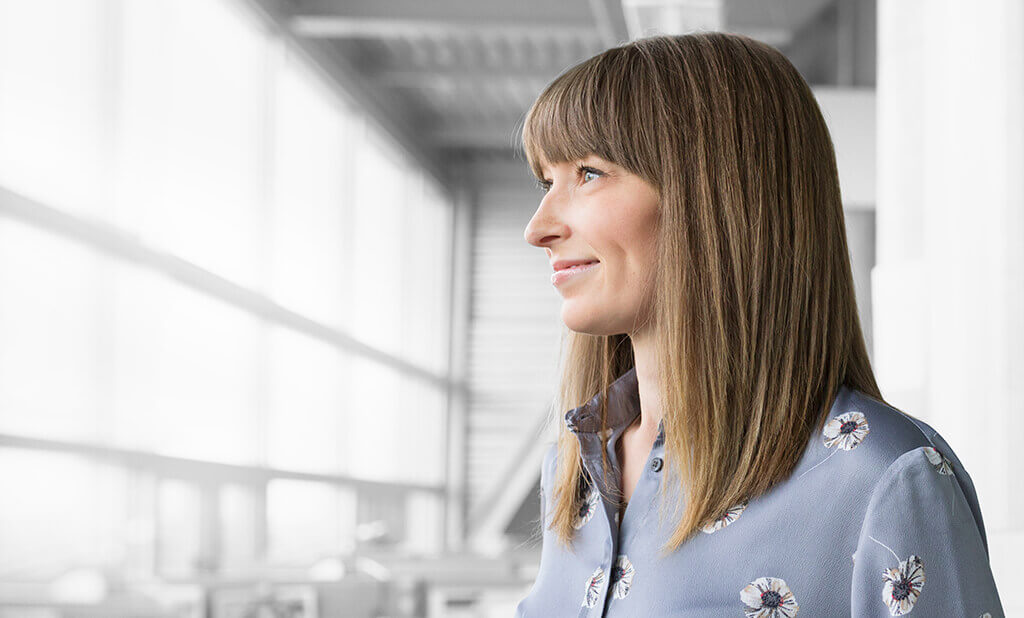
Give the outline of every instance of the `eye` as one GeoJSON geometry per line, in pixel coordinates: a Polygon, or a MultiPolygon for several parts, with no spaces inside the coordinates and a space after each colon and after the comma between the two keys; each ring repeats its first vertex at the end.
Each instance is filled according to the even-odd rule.
{"type": "Polygon", "coordinates": [[[580,165],[582,166],[577,167],[577,173],[583,173],[584,177],[588,174],[594,174],[598,176],[604,175],[600,171],[590,167],[580,165]]]}
{"type": "MultiPolygon", "coordinates": [[[[576,169],[577,175],[582,175],[585,179],[587,174],[592,174],[598,177],[605,175],[601,171],[591,167],[582,165],[578,165],[576,169]]],[[[546,193],[551,188],[552,182],[550,181],[541,179],[537,181],[536,185],[542,192],[546,193]]]]}

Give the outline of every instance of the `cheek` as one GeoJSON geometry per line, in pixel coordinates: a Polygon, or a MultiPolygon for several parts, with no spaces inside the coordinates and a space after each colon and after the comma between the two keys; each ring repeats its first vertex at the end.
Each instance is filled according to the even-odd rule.
{"type": "Polygon", "coordinates": [[[606,276],[608,281],[619,286],[639,286],[655,266],[657,258],[657,233],[658,217],[656,200],[646,200],[639,204],[634,196],[624,195],[619,199],[608,200],[594,208],[593,212],[602,214],[588,222],[589,236],[588,240],[592,247],[606,263],[606,276]]]}
{"type": "Polygon", "coordinates": [[[626,280],[620,282],[624,289],[630,289],[630,303],[637,307],[648,304],[652,299],[653,289],[656,273],[658,256],[656,235],[650,227],[644,227],[634,226],[628,230],[629,245],[625,252],[624,268],[620,276],[624,276],[626,280]]]}
{"type": "Polygon", "coordinates": [[[632,225],[621,228],[619,232],[622,242],[623,253],[626,257],[627,264],[631,275],[638,276],[643,276],[653,268],[657,259],[657,239],[651,226],[637,226],[635,220],[632,225]]]}

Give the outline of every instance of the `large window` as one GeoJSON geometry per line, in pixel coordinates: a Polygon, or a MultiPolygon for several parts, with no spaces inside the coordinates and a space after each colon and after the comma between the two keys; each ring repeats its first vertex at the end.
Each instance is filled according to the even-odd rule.
{"type": "Polygon", "coordinates": [[[378,540],[421,552],[435,548],[442,535],[451,206],[445,190],[287,39],[239,0],[0,0],[0,582],[49,580],[75,566],[108,567],[175,578],[277,565],[304,566],[378,540]]]}

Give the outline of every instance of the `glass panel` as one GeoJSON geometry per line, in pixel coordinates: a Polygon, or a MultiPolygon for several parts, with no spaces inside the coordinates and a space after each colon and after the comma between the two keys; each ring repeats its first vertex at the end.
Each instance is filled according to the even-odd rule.
{"type": "Polygon", "coordinates": [[[343,454],[345,449],[344,412],[352,404],[343,389],[346,382],[341,356],[333,346],[283,328],[272,328],[271,333],[269,359],[271,377],[268,385],[270,401],[269,423],[267,433],[269,466],[310,472],[337,473],[342,470],[343,454]]]}
{"type": "Polygon", "coordinates": [[[262,510],[258,508],[257,487],[228,484],[221,487],[219,492],[220,508],[220,518],[219,527],[221,538],[220,546],[221,552],[220,566],[226,571],[251,570],[258,558],[257,553],[258,531],[257,518],[262,516],[262,510]]]}
{"type": "Polygon", "coordinates": [[[430,383],[404,375],[400,380],[398,422],[393,437],[396,467],[396,480],[418,483],[438,484],[444,481],[446,434],[445,420],[446,416],[444,391],[430,383]]]}
{"type": "Polygon", "coordinates": [[[436,317],[433,328],[427,327],[422,328],[423,337],[421,341],[423,365],[434,369],[438,373],[447,373],[449,368],[449,323],[451,308],[452,273],[454,205],[449,196],[434,181],[428,181],[424,188],[424,202],[426,213],[423,229],[430,231],[427,235],[430,260],[425,260],[424,272],[420,276],[425,282],[425,312],[436,317]]]}
{"type": "Polygon", "coordinates": [[[277,86],[274,150],[275,160],[274,176],[273,245],[271,269],[271,294],[281,303],[314,319],[336,327],[344,325],[345,276],[343,267],[348,250],[346,236],[346,207],[350,202],[350,189],[355,173],[351,166],[352,150],[348,134],[347,111],[335,95],[291,52],[285,55],[277,86]]]}
{"type": "Polygon", "coordinates": [[[100,567],[121,565],[125,526],[126,483],[123,471],[78,456],[0,447],[0,581],[51,580],[71,567],[100,567]]]}
{"type": "Polygon", "coordinates": [[[410,175],[411,180],[408,186],[408,197],[403,204],[406,240],[403,244],[406,257],[403,261],[403,268],[406,272],[403,305],[403,357],[440,374],[447,370],[448,356],[447,338],[449,317],[448,308],[452,207],[423,172],[410,175]]]}
{"type": "Polygon", "coordinates": [[[350,436],[358,438],[349,440],[346,453],[348,468],[353,476],[370,480],[432,483],[441,482],[444,468],[445,416],[443,392],[430,383],[400,374],[392,369],[363,359],[353,359],[347,398],[351,411],[346,429],[350,436]]]}
{"type": "Polygon", "coordinates": [[[340,551],[344,554],[348,554],[355,550],[357,543],[358,505],[358,494],[356,490],[350,487],[338,487],[339,497],[339,517],[341,540],[340,551]]]}
{"type": "Polygon", "coordinates": [[[58,208],[85,213],[98,213],[108,206],[110,181],[109,130],[108,124],[110,82],[105,63],[111,21],[105,0],[33,0],[29,2],[2,0],[0,4],[0,170],[0,185],[58,208]]]}
{"type": "Polygon", "coordinates": [[[356,195],[353,214],[353,280],[351,302],[353,335],[364,342],[397,355],[401,350],[401,312],[407,256],[403,250],[404,185],[406,181],[405,171],[398,164],[397,157],[379,138],[368,132],[364,132],[364,137],[358,145],[359,156],[356,160],[356,195]]]}
{"type": "Polygon", "coordinates": [[[396,439],[407,430],[399,424],[400,418],[398,407],[402,400],[400,375],[388,367],[360,358],[352,358],[348,394],[351,413],[346,429],[350,437],[346,454],[347,468],[354,477],[375,480],[401,480],[407,472],[403,471],[396,439]]]}
{"type": "MultiPolygon", "coordinates": [[[[441,191],[409,162],[391,140],[343,101],[262,25],[241,2],[121,0],[0,2],[0,184],[76,214],[105,218],[148,243],[274,298],[286,306],[441,373],[447,362],[446,334],[451,208],[441,191]]],[[[444,468],[444,393],[441,389],[253,316],[162,275],[0,215],[0,432],[103,444],[201,460],[262,465],[397,481],[440,483],[444,468]]],[[[356,546],[360,515],[391,524],[390,535],[423,552],[438,535],[437,497],[389,492],[361,504],[353,489],[306,481],[273,480],[264,497],[256,486],[227,485],[205,498],[196,482],[156,478],[154,471],[111,467],[75,456],[0,447],[0,582],[51,578],[71,565],[111,565],[133,576],[194,574],[205,547],[218,548],[224,569],[241,569],[256,562],[265,524],[271,561],[302,565],[356,546]],[[203,507],[219,507],[219,519],[203,529],[203,507]]]]}
{"type": "Polygon", "coordinates": [[[162,479],[159,484],[158,494],[157,537],[157,568],[161,575],[182,577],[194,574],[200,566],[201,538],[201,493],[198,487],[191,483],[173,479],[162,479]]]}
{"type": "Polygon", "coordinates": [[[15,220],[0,218],[0,342],[0,432],[30,435],[42,438],[92,440],[98,439],[100,410],[99,405],[109,367],[101,353],[105,324],[101,316],[108,312],[99,290],[103,272],[100,257],[82,246],[15,220]]]}
{"type": "Polygon", "coordinates": [[[118,265],[115,270],[117,283],[114,295],[116,333],[114,350],[117,373],[113,397],[114,439],[118,445],[163,454],[233,463],[259,463],[260,438],[258,377],[261,323],[253,316],[158,275],[127,265],[118,265]]]}
{"type": "Polygon", "coordinates": [[[126,0],[124,6],[120,60],[121,96],[119,101],[117,221],[146,240],[242,284],[258,288],[261,284],[260,235],[264,195],[265,111],[267,37],[251,16],[244,16],[234,2],[212,2],[208,0],[178,0],[171,2],[126,0]]]}
{"type": "Polygon", "coordinates": [[[268,484],[268,532],[269,540],[268,561],[274,564],[292,566],[310,566],[320,558],[336,554],[341,548],[341,528],[339,524],[340,507],[339,494],[336,488],[322,483],[281,479],[272,481],[268,484]]]}

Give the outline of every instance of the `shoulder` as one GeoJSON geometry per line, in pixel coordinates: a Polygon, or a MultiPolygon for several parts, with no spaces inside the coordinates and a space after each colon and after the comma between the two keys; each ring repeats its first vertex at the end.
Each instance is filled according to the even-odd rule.
{"type": "Polygon", "coordinates": [[[957,455],[939,432],[926,422],[857,390],[845,386],[840,389],[826,421],[825,429],[808,449],[805,459],[798,467],[806,469],[841,445],[835,444],[828,450],[829,437],[837,432],[846,421],[859,423],[856,439],[851,436],[849,442],[854,445],[843,456],[835,458],[827,466],[836,466],[833,472],[851,486],[858,486],[869,499],[869,510],[880,506],[881,501],[891,505],[898,494],[902,500],[909,500],[912,494],[929,491],[931,487],[945,487],[950,480],[958,487],[984,539],[984,526],[973,481],[957,455]],[[907,486],[913,486],[916,490],[908,491],[907,486]]]}
{"type": "MultiPolygon", "coordinates": [[[[957,456],[938,432],[927,423],[867,394],[847,386],[841,386],[824,421],[823,429],[812,434],[801,458],[788,480],[807,491],[819,493],[830,487],[842,486],[844,499],[856,497],[866,500],[902,475],[906,477],[913,469],[938,472],[939,477],[952,476],[977,514],[974,485],[957,456]]],[[[941,480],[924,474],[919,476],[931,483],[941,480]]]]}
{"type": "MultiPolygon", "coordinates": [[[[905,615],[918,603],[925,615],[978,615],[985,611],[997,616],[1000,606],[989,564],[987,538],[983,518],[971,478],[942,436],[929,424],[858,391],[846,389],[842,398],[838,398],[829,421],[858,411],[870,428],[845,464],[845,481],[853,479],[859,467],[862,478],[851,482],[864,488],[858,499],[849,501],[860,518],[853,561],[851,609],[854,616],[905,615]],[[942,591],[955,590],[955,595],[922,593],[926,570],[931,589],[942,591]]],[[[837,492],[850,499],[850,493],[837,492]]]]}
{"type": "Polygon", "coordinates": [[[870,479],[878,480],[893,468],[915,461],[929,461],[937,454],[950,458],[956,458],[948,445],[939,433],[927,423],[858,390],[842,385],[827,417],[823,435],[816,436],[825,448],[844,448],[856,455],[854,462],[862,475],[870,479]]]}

